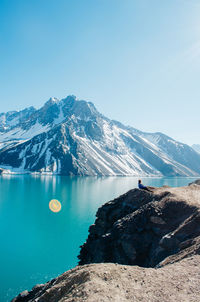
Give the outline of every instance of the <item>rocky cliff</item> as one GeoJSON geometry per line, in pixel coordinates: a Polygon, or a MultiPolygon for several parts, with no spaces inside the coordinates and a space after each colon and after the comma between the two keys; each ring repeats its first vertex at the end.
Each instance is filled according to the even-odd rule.
{"type": "Polygon", "coordinates": [[[95,224],[90,227],[89,234],[87,241],[82,247],[79,257],[81,265],[90,263],[111,262],[115,262],[121,264],[137,265],[145,267],[155,267],[162,261],[171,255],[175,255],[178,260],[189,247],[193,253],[200,242],[200,186],[194,184],[187,187],[177,188],[160,188],[154,189],[152,193],[142,190],[134,189],[116,199],[105,204],[98,210],[95,224]]]}
{"type": "Polygon", "coordinates": [[[43,285],[36,286],[31,292],[26,291],[20,294],[13,302],[50,301],[48,302],[65,301],[142,301],[148,302],[173,301],[200,301],[200,190],[200,186],[192,183],[189,187],[175,188],[153,188],[151,192],[134,189],[102,206],[98,211],[95,224],[90,227],[88,239],[81,249],[79,257],[81,265],[74,269],[43,285]]]}

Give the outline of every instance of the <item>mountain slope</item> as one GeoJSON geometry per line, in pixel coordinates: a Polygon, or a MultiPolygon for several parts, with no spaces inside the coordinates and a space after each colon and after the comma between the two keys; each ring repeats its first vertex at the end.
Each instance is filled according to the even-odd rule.
{"type": "Polygon", "coordinates": [[[13,172],[33,172],[72,175],[137,175],[193,176],[200,175],[200,155],[187,145],[180,143],[161,133],[145,133],[131,127],[127,127],[116,121],[111,120],[99,113],[91,102],[81,101],[77,101],[74,96],[70,96],[60,101],[54,98],[50,99],[43,107],[37,110],[32,107],[16,113],[14,122],[11,113],[1,114],[0,125],[0,167],[13,172]]]}
{"type": "Polygon", "coordinates": [[[196,152],[200,153],[200,144],[193,144],[192,147],[196,152]]]}

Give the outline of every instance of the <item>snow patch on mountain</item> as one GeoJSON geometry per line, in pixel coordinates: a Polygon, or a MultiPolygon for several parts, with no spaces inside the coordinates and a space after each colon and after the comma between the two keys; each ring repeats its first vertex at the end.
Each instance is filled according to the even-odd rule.
{"type": "Polygon", "coordinates": [[[200,153],[200,144],[193,144],[192,147],[196,152],[200,153]]]}
{"type": "Polygon", "coordinates": [[[4,142],[8,142],[12,140],[20,140],[20,141],[29,139],[41,133],[48,131],[51,128],[47,125],[45,126],[41,125],[38,121],[28,129],[27,130],[19,127],[20,128],[15,128],[9,131],[4,133],[0,133],[0,141],[6,143],[4,142]]]}
{"type": "Polygon", "coordinates": [[[73,96],[69,96],[61,100],[54,98],[49,99],[41,108],[37,110],[32,107],[18,112],[11,112],[0,115],[0,167],[7,169],[8,173],[22,173],[80,175],[106,175],[163,176],[195,176],[200,175],[200,155],[190,147],[175,140],[161,133],[146,133],[129,126],[125,126],[119,122],[110,120],[98,112],[93,104],[82,100],[78,100],[73,96]]]}

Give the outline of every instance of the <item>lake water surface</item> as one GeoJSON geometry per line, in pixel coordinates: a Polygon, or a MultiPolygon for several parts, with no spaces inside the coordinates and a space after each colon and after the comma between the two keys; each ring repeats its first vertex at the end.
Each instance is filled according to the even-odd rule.
{"type": "MultiPolygon", "coordinates": [[[[0,252],[0,302],[9,301],[20,292],[26,289],[30,290],[35,284],[44,283],[50,279],[77,265],[77,256],[79,253],[79,247],[87,238],[89,225],[94,223],[96,211],[102,204],[116,197],[137,186],[137,178],[129,177],[89,177],[23,176],[0,176],[0,241],[1,245],[0,252]],[[58,213],[54,213],[49,210],[49,201],[52,199],[58,199],[62,205],[62,210],[58,213]]],[[[143,178],[143,183],[147,185],[154,186],[170,185],[171,186],[183,186],[194,180],[193,178],[143,178]]]]}

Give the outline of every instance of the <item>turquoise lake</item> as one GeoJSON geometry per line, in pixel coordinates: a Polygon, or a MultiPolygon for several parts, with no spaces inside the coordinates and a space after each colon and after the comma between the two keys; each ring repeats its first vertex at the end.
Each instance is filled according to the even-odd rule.
{"type": "MultiPolygon", "coordinates": [[[[128,177],[105,177],[101,178],[95,177],[27,176],[0,176],[0,238],[1,242],[0,257],[0,302],[9,301],[20,292],[26,289],[31,289],[35,284],[44,283],[67,270],[76,266],[78,261],[77,256],[79,253],[79,246],[84,243],[87,237],[89,225],[95,222],[95,214],[99,206],[133,188],[137,187],[137,182],[138,178],[128,177]],[[49,210],[49,203],[51,199],[56,199],[60,201],[62,205],[62,210],[58,213],[54,213],[49,210]]],[[[194,180],[193,178],[142,178],[145,185],[156,186],[168,185],[173,186],[183,186],[194,180]]]]}

